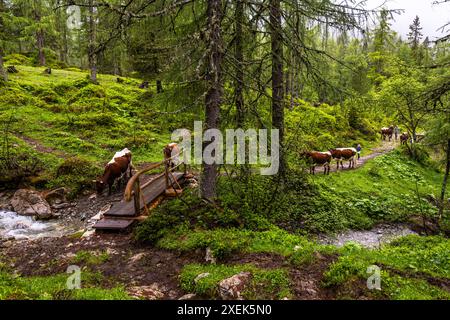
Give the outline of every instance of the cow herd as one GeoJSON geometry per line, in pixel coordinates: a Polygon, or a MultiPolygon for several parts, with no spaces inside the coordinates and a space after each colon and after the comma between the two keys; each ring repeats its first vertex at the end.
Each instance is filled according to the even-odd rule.
{"type": "MultiPolygon", "coordinates": [[[[331,163],[334,158],[337,162],[337,170],[344,168],[343,163],[344,160],[349,161],[348,168],[355,168],[355,157],[358,152],[355,148],[351,147],[345,148],[334,148],[324,152],[318,151],[306,151],[301,153],[301,157],[307,160],[311,174],[315,174],[315,170],[316,166],[324,166],[324,174],[329,174],[331,163]]],[[[396,141],[399,138],[401,145],[406,144],[410,139],[410,135],[408,132],[404,132],[399,135],[399,127],[392,125],[389,127],[384,127],[380,129],[381,139],[391,141],[394,135],[396,141]]],[[[417,141],[421,140],[424,135],[417,135],[416,140],[417,141]]]]}
{"type": "Polygon", "coordinates": [[[337,170],[339,170],[339,166],[344,169],[343,162],[345,160],[350,162],[348,168],[355,168],[355,157],[357,154],[357,150],[351,146],[347,148],[337,148],[331,149],[325,152],[315,151],[308,151],[301,154],[305,157],[310,166],[310,173],[315,175],[315,167],[318,165],[322,165],[324,168],[324,174],[329,174],[330,170],[331,162],[334,158],[337,163],[337,170]]]}
{"type": "MultiPolygon", "coordinates": [[[[105,167],[103,175],[94,180],[97,192],[102,193],[107,184],[109,196],[113,185],[116,180],[119,187],[123,181],[131,178],[133,168],[131,151],[127,148],[115,153],[115,154],[105,167]]],[[[337,164],[337,170],[344,168],[343,161],[349,161],[348,168],[355,168],[355,157],[358,153],[357,149],[350,147],[343,148],[334,148],[324,152],[318,151],[306,151],[301,153],[300,156],[305,159],[309,165],[310,173],[314,175],[316,166],[324,166],[324,174],[329,174],[332,160],[336,160],[337,164]]],[[[180,152],[178,145],[175,143],[170,143],[163,148],[164,159],[168,161],[168,165],[172,168],[177,165],[179,161],[178,156],[180,152]]],[[[390,142],[394,134],[397,141],[399,131],[398,127],[393,125],[389,127],[383,127],[380,131],[382,140],[389,139],[390,142]]],[[[403,132],[399,137],[401,145],[406,144],[410,137],[409,133],[403,132]]]]}

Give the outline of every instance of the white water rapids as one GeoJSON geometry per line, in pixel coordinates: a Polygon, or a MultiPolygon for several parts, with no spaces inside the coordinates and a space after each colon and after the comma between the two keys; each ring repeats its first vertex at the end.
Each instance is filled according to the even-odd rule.
{"type": "Polygon", "coordinates": [[[64,229],[61,225],[54,221],[36,221],[31,217],[18,215],[17,213],[9,211],[0,211],[0,239],[11,239],[13,238],[17,240],[28,239],[34,239],[44,237],[58,237],[64,234],[64,229]]]}
{"type": "Polygon", "coordinates": [[[397,238],[411,234],[417,234],[406,225],[402,224],[381,224],[369,230],[348,230],[333,236],[323,236],[319,237],[319,242],[323,244],[331,244],[340,247],[344,246],[348,242],[355,242],[366,248],[377,248],[384,243],[388,243],[397,238]]]}

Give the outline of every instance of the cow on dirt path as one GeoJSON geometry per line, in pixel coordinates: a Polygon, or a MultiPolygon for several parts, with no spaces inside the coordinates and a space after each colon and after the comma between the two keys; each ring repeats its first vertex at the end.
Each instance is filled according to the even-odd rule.
{"type": "Polygon", "coordinates": [[[394,126],[391,125],[390,127],[385,127],[381,128],[380,133],[381,131],[381,136],[382,140],[386,140],[386,135],[389,139],[389,141],[391,141],[393,133],[394,133],[394,126]]]}
{"type": "Polygon", "coordinates": [[[355,164],[355,155],[357,154],[357,150],[355,148],[351,147],[349,148],[339,148],[331,149],[328,151],[332,154],[332,158],[337,160],[337,170],[339,170],[339,163],[341,166],[342,169],[343,167],[343,160],[348,160],[349,164],[348,168],[354,168],[355,164]]]}
{"type": "Polygon", "coordinates": [[[324,174],[329,174],[330,170],[330,165],[332,157],[331,153],[329,152],[310,151],[308,152],[304,152],[302,155],[307,158],[307,160],[310,165],[310,173],[314,175],[315,173],[315,169],[316,165],[323,165],[324,167],[324,174]]]}

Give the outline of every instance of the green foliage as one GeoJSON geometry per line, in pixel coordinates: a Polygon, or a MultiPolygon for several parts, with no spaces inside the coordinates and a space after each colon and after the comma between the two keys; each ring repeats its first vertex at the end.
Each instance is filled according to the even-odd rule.
{"type": "Polygon", "coordinates": [[[30,299],[35,300],[103,300],[118,300],[131,299],[125,291],[123,287],[119,286],[107,289],[99,287],[98,275],[84,270],[81,274],[81,289],[67,290],[66,283],[70,274],[60,274],[48,276],[43,276],[25,277],[18,275],[9,273],[4,267],[0,267],[0,299],[3,300],[21,299],[26,300],[30,299]]]}
{"type": "Polygon", "coordinates": [[[181,288],[188,292],[192,292],[204,297],[215,298],[219,297],[218,290],[218,285],[221,280],[225,279],[241,272],[250,272],[252,276],[250,281],[243,293],[244,298],[249,299],[279,299],[291,296],[290,289],[289,276],[285,270],[281,269],[274,269],[266,270],[257,268],[251,264],[230,266],[221,264],[215,265],[209,265],[189,264],[184,267],[181,273],[180,278],[181,288]],[[196,277],[204,272],[210,274],[195,281],[196,277]]]}
{"type": "Polygon", "coordinates": [[[322,232],[336,231],[348,228],[365,229],[369,228],[378,222],[387,221],[403,221],[412,215],[423,215],[432,216],[436,214],[436,208],[424,199],[427,194],[431,193],[438,194],[441,178],[440,174],[414,161],[398,152],[392,152],[387,155],[378,157],[366,163],[363,168],[338,173],[328,176],[317,176],[313,178],[317,188],[315,195],[310,202],[303,202],[302,210],[306,225],[312,230],[322,232]],[[418,197],[416,190],[416,183],[419,193],[418,197]]]}
{"type": "Polygon", "coordinates": [[[57,167],[56,171],[56,175],[51,183],[56,186],[59,185],[63,185],[67,186],[70,190],[71,195],[74,196],[82,190],[87,189],[92,189],[92,179],[100,172],[97,167],[93,166],[91,162],[86,159],[79,157],[71,157],[66,159],[57,167]]]}
{"type": "Polygon", "coordinates": [[[94,252],[82,250],[77,252],[75,256],[71,260],[73,264],[79,264],[81,263],[87,265],[95,265],[102,264],[109,260],[110,256],[109,255],[106,251],[104,252],[94,252]]]}
{"type": "Polygon", "coordinates": [[[367,268],[372,265],[378,265],[381,269],[381,292],[374,294],[396,299],[450,299],[450,294],[434,285],[435,281],[427,282],[427,279],[450,279],[450,241],[442,237],[423,237],[411,235],[396,240],[378,250],[364,249],[357,245],[348,244],[339,250],[341,255],[337,261],[331,265],[329,269],[324,275],[324,285],[329,286],[344,286],[358,279],[363,280],[368,278],[367,268]]]}
{"type": "MultiPolygon", "coordinates": [[[[0,87],[0,121],[5,124],[12,114],[13,121],[9,128],[11,135],[11,144],[18,144],[16,148],[10,150],[17,161],[39,164],[39,170],[34,170],[31,175],[36,177],[26,179],[26,183],[34,184],[38,187],[48,187],[67,186],[72,189],[73,196],[85,188],[92,189],[91,182],[100,172],[102,166],[109,161],[115,151],[128,147],[133,151],[133,163],[160,161],[162,157],[162,148],[169,140],[169,131],[158,129],[154,122],[157,117],[148,115],[147,106],[141,108],[137,96],[142,92],[136,86],[137,80],[128,79],[122,84],[117,83],[115,76],[99,75],[100,85],[94,85],[84,78],[85,73],[72,70],[52,69],[52,75],[43,74],[44,68],[36,68],[18,64],[19,73],[11,74],[6,86],[0,87]],[[82,163],[70,163],[73,157],[83,159],[82,163]],[[72,166],[73,170],[65,171],[65,166],[72,166]],[[42,146],[34,149],[34,143],[42,146]],[[80,170],[75,169],[80,164],[80,170]]],[[[11,171],[5,175],[15,185],[25,181],[11,171]]]]}
{"type": "Polygon", "coordinates": [[[167,233],[167,234],[156,243],[159,247],[172,250],[188,251],[192,251],[209,247],[215,257],[221,260],[236,252],[261,253],[269,253],[278,254],[282,256],[291,257],[294,264],[309,263],[313,261],[315,252],[322,252],[326,254],[330,254],[330,248],[312,243],[301,236],[291,234],[279,228],[273,227],[266,231],[253,231],[242,229],[226,229],[204,230],[188,230],[185,226],[167,233]]]}
{"type": "Polygon", "coordinates": [[[13,53],[15,54],[10,54],[5,56],[4,59],[4,64],[7,65],[21,65],[30,66],[33,64],[32,59],[24,55],[17,53],[13,53]]]}

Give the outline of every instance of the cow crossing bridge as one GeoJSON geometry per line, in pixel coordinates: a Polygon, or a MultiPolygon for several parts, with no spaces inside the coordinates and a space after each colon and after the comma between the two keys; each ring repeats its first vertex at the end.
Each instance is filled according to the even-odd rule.
{"type": "Polygon", "coordinates": [[[182,186],[186,179],[190,177],[184,155],[183,149],[179,153],[160,162],[150,164],[140,170],[132,176],[128,182],[124,193],[124,197],[120,202],[112,204],[111,208],[103,215],[103,218],[92,227],[97,230],[115,230],[120,231],[128,228],[135,222],[143,219],[149,215],[149,210],[158,204],[159,200],[166,196],[176,196],[182,193],[182,186]],[[142,183],[144,176],[151,174],[150,179],[142,183]],[[178,164],[173,162],[178,160],[178,164]]]}

